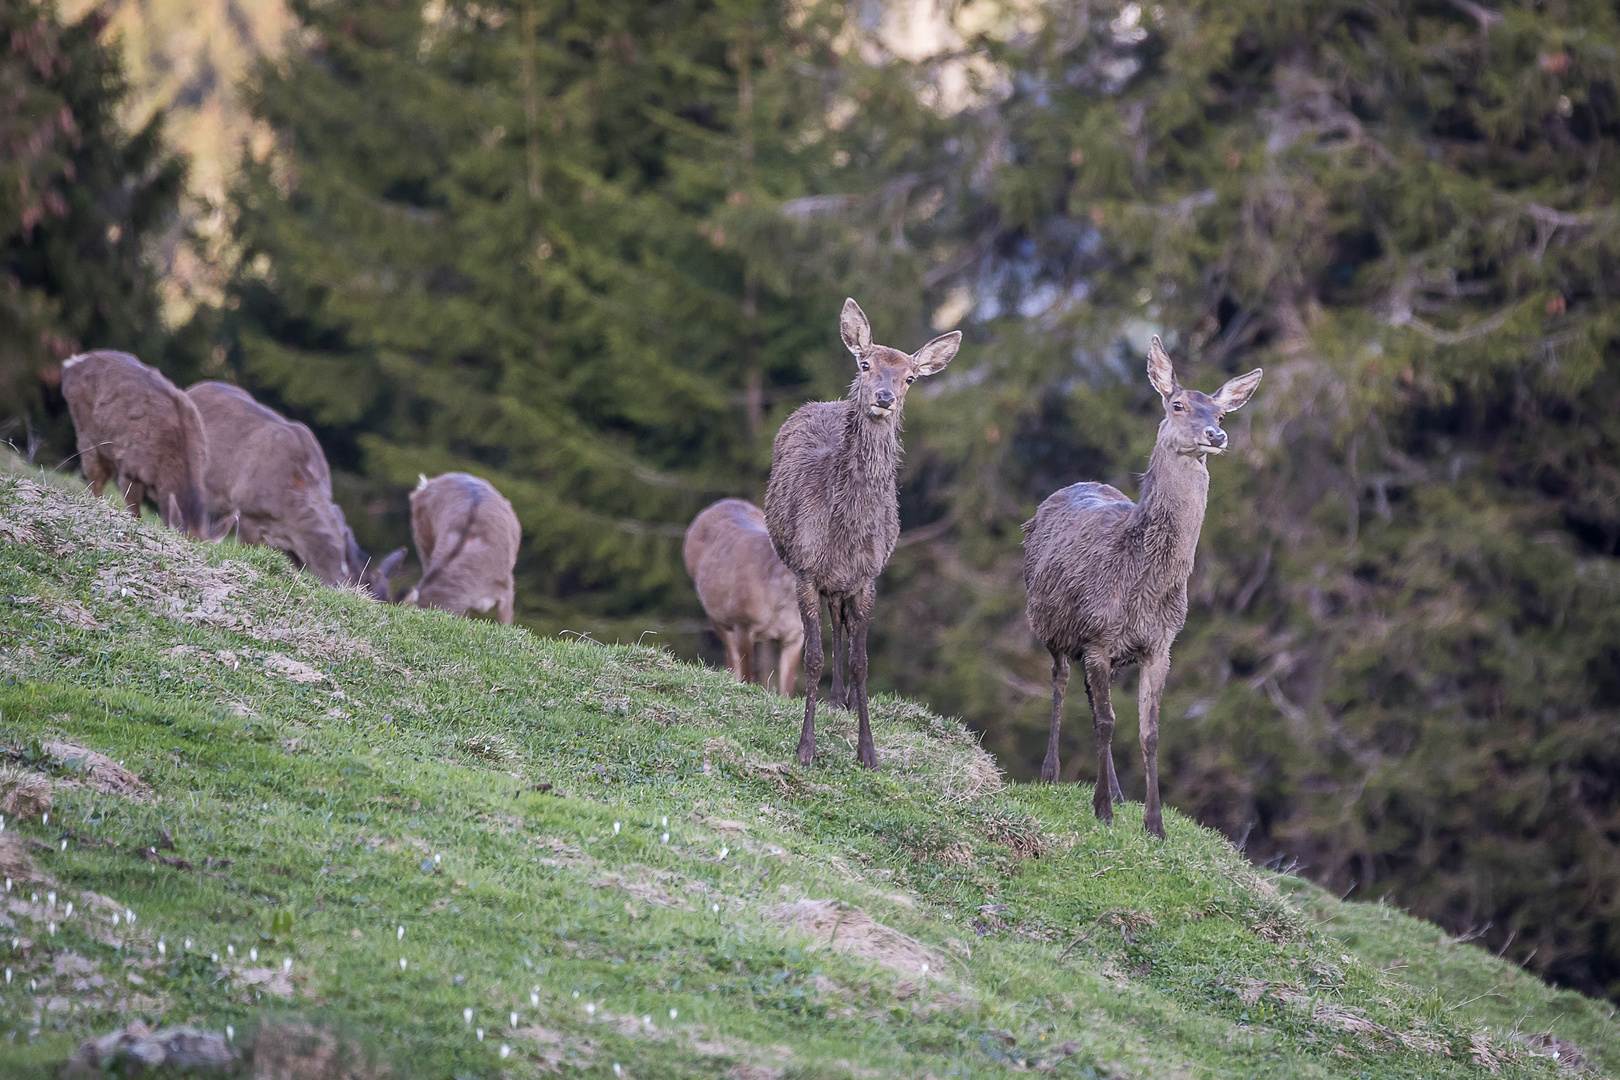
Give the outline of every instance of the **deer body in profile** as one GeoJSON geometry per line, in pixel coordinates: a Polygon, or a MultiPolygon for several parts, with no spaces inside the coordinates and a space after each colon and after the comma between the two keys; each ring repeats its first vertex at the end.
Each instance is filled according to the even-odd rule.
{"type": "Polygon", "coordinates": [[[100,497],[108,481],[114,481],[131,513],[138,517],[145,496],[152,495],[164,524],[201,539],[216,540],[228,531],[231,523],[211,524],[202,491],[209,453],[203,425],[195,405],[164,376],[128,353],[100,349],[69,358],[62,366],[62,389],[75,427],[80,464],[94,494],[100,497]]]}
{"type": "Polygon", "coordinates": [[[1053,706],[1048,746],[1040,780],[1056,781],[1059,771],[1058,739],[1071,659],[1081,660],[1093,716],[1099,768],[1093,808],[1100,819],[1112,823],[1112,802],[1123,801],[1110,752],[1114,719],[1109,684],[1117,668],[1139,664],[1140,737],[1147,781],[1144,826],[1153,835],[1164,838],[1157,774],[1159,707],[1169,668],[1171,644],[1185,623],[1188,605],[1186,588],[1206,508],[1208,491],[1207,457],[1223,453],[1228,441],[1220,426],[1222,416],[1245,405],[1261,381],[1260,368],[1230,380],[1211,396],[1181,387],[1158,336],[1150,343],[1148,372],[1166,410],[1136,504],[1110,485],[1083,482],[1060,490],[1043,501],[1034,518],[1025,524],[1025,578],[1030,626],[1053,657],[1053,706]]]}
{"type": "Polygon", "coordinates": [[[484,479],[453,471],[428,480],[424,475],[410,497],[412,535],[425,573],[404,602],[461,615],[494,609],[501,624],[513,623],[515,611],[514,569],[522,532],[511,503],[484,479]]]}
{"type": "Polygon", "coordinates": [[[796,578],[796,599],[804,630],[807,703],[797,759],[806,766],[814,761],[814,723],[818,685],[824,662],[819,606],[827,601],[833,636],[832,702],[842,707],[852,700],[859,714],[857,757],[862,766],[877,767],[867,710],[867,631],[875,599],[875,582],[892,553],[900,532],[896,480],[901,451],[900,426],[905,395],[914,379],[941,371],[960,348],[961,332],[951,332],[929,341],[913,355],[873,343],[869,321],[853,299],[847,299],[840,318],[841,339],[857,360],[858,372],[844,400],[804,404],[786,420],[775,438],[765,509],[769,533],[778,554],[796,578]],[[849,680],[847,690],[842,675],[847,641],[849,680]]]}
{"type": "Polygon", "coordinates": [[[777,686],[782,697],[791,697],[804,639],[804,628],[798,609],[795,577],[775,552],[762,509],[744,499],[727,498],[710,505],[696,516],[683,537],[683,557],[701,602],[725,648],[729,670],[743,683],[752,681],[755,642],[775,641],[778,647],[777,686]]]}
{"type": "Polygon", "coordinates": [[[307,569],[328,586],[360,585],[379,601],[389,599],[389,579],[404,559],[405,549],[397,550],[375,567],[357,544],[341,510],[333,500],[330,470],[320,446],[307,425],[292,421],[263,405],[239,387],[219,382],[202,382],[185,391],[201,415],[210,450],[203,486],[209,511],[216,515],[236,514],[241,542],[272,547],[288,554],[299,568],[307,569]]]}

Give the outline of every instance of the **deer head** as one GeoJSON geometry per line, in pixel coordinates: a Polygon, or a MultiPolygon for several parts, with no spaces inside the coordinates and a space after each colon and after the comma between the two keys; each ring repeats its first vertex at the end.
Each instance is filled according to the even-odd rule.
{"type": "Polygon", "coordinates": [[[843,342],[857,360],[859,370],[850,395],[874,422],[884,422],[900,413],[909,386],[918,378],[943,370],[958,350],[962,337],[960,330],[934,338],[913,354],[873,343],[869,321],[857,303],[852,299],[847,298],[840,317],[840,329],[843,342]]]}
{"type": "Polygon", "coordinates": [[[1235,411],[1248,402],[1260,383],[1263,370],[1258,368],[1229,380],[1212,395],[1182,387],[1176,378],[1171,361],[1159,337],[1155,335],[1151,340],[1148,352],[1148,373],[1151,383],[1161,396],[1166,416],[1159,429],[1158,441],[1181,454],[1205,456],[1224,453],[1228,438],[1220,425],[1225,414],[1235,411]]]}

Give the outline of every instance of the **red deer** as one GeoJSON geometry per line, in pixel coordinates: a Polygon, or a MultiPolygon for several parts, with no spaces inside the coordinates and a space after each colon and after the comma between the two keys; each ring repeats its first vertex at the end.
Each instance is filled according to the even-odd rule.
{"type": "Polygon", "coordinates": [[[819,606],[827,601],[833,637],[832,705],[845,707],[852,695],[859,717],[857,760],[866,767],[877,767],[867,710],[867,630],[875,599],[875,581],[893,552],[900,531],[896,479],[901,452],[900,429],[904,399],[912,381],[942,370],[959,349],[961,332],[951,332],[928,342],[913,355],[873,343],[869,321],[853,299],[847,299],[840,317],[841,339],[857,360],[858,372],[844,400],[804,404],[787,419],[775,438],[765,509],[769,532],[779,556],[795,575],[797,602],[804,627],[807,704],[797,755],[801,765],[814,761],[814,723],[818,683],[824,665],[819,606]],[[848,646],[849,686],[847,693],[842,675],[846,638],[848,646]]]}
{"type": "Polygon", "coordinates": [[[204,426],[193,403],[160,373],[126,352],[99,350],[72,357],[63,363],[62,388],[76,430],[80,464],[93,492],[99,497],[108,481],[114,481],[131,513],[138,517],[145,497],[150,493],[165,524],[201,539],[216,540],[229,531],[230,523],[210,524],[202,490],[208,455],[204,426]]]}
{"type": "Polygon", "coordinates": [[[746,500],[731,498],[718,501],[699,513],[685,533],[682,555],[701,602],[726,650],[728,668],[745,684],[752,680],[755,642],[774,641],[778,646],[778,689],[783,697],[791,697],[805,633],[797,606],[795,577],[776,554],[762,510],[746,500]]]}
{"type": "Polygon", "coordinates": [[[389,579],[403,561],[406,549],[400,548],[375,567],[357,545],[341,510],[333,500],[329,466],[311,429],[260,404],[239,387],[219,382],[202,382],[185,391],[201,417],[211,451],[203,481],[208,510],[215,515],[237,514],[240,541],[247,544],[262,544],[282,551],[328,586],[359,585],[377,600],[389,599],[389,579]]]}
{"type": "Polygon", "coordinates": [[[508,625],[514,620],[514,591],[513,572],[522,532],[512,505],[485,480],[463,473],[447,473],[429,480],[424,475],[410,497],[412,534],[425,573],[404,602],[461,615],[495,609],[498,621],[508,625]]]}
{"type": "Polygon", "coordinates": [[[1157,335],[1149,347],[1148,375],[1166,410],[1136,504],[1106,483],[1078,483],[1051,494],[1025,526],[1025,573],[1029,624],[1053,657],[1053,705],[1048,747],[1041,773],[1042,782],[1055,782],[1059,773],[1058,739],[1071,658],[1081,660],[1093,716],[1099,771],[1093,806],[1098,819],[1111,824],[1113,801],[1123,802],[1110,749],[1115,718],[1110,698],[1110,677],[1122,666],[1139,664],[1140,737],[1146,775],[1145,829],[1164,838],[1157,774],[1159,707],[1170,663],[1170,647],[1185,622],[1188,606],[1186,589],[1206,507],[1209,477],[1205,458],[1225,452],[1228,438],[1220,426],[1223,416],[1247,404],[1262,378],[1260,368],[1230,380],[1211,396],[1181,387],[1157,335]]]}

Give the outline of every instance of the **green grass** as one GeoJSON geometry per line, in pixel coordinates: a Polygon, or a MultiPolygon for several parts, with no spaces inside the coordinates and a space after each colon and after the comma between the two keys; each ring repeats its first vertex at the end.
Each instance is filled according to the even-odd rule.
{"type": "Polygon", "coordinates": [[[826,712],[816,767],[791,765],[801,707],[648,649],[538,639],[521,630],[380,605],[320,586],[271,551],[200,546],[87,495],[0,475],[0,740],[13,761],[0,788],[31,771],[53,778],[50,818],[6,816],[5,833],[27,838],[34,876],[1,900],[0,949],[13,980],[0,986],[0,1056],[11,1074],[45,1076],[86,1038],[138,1019],[251,1032],[297,1018],[333,1030],[405,1078],[571,1075],[794,1077],[1002,1075],[1037,1066],[1061,1076],[1564,1076],[1539,1034],[1568,1040],[1602,1070],[1620,1068],[1620,1043],[1607,1005],[1547,987],[1522,971],[1386,907],[1339,903],[1302,880],[1254,871],[1220,835],[1167,813],[1168,841],[1149,840],[1131,803],[1108,828],[1092,819],[1089,786],[1008,787],[961,724],[899,699],[873,703],[880,771],[855,768],[850,717],[826,712]],[[59,740],[102,752],[138,774],[151,799],[99,791],[82,758],[46,747],[59,740]],[[824,900],[833,943],[793,921],[804,899],[824,900]]]}

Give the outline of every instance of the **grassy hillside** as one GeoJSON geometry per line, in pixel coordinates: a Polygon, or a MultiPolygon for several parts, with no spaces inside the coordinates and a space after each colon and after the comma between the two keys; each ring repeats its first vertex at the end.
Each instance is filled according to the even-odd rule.
{"type": "Polygon", "coordinates": [[[296,1042],[316,1058],[338,1044],[397,1077],[658,1076],[993,1076],[1035,1068],[1065,1076],[1552,1076],[1620,1068],[1620,1043],[1607,1006],[1561,991],[1386,907],[1339,903],[1303,881],[1253,871],[1221,836],[1170,814],[1167,843],[1149,842],[1134,804],[1108,829],[1092,820],[1086,785],[1010,788],[962,726],[898,699],[874,704],[880,772],[853,768],[852,722],[829,715],[816,768],[791,765],[800,707],[646,648],[613,648],[381,605],[320,587],[270,551],[201,547],[81,493],[0,474],[0,858],[13,885],[1,902],[0,1054],[12,1075],[47,1075],[85,1040],[139,1019],[223,1030],[262,1062],[296,1042]]]}

